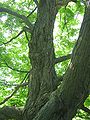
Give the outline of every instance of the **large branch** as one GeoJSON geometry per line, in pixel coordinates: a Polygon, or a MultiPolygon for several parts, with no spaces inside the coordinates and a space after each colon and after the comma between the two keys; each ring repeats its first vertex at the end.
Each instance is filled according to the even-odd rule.
{"type": "Polygon", "coordinates": [[[81,108],[83,110],[89,114],[90,114],[90,109],[89,109],[83,105],[81,108]]]}
{"type": "Polygon", "coordinates": [[[22,110],[18,109],[17,109],[14,107],[3,106],[5,107],[1,108],[0,109],[0,120],[7,120],[11,119],[20,120],[22,119],[22,110]]]}
{"type": "Polygon", "coordinates": [[[76,0],[56,0],[56,7],[59,8],[66,5],[70,2],[71,2],[71,1],[76,3],[78,1],[76,0]]]}
{"type": "Polygon", "coordinates": [[[29,27],[30,31],[32,31],[33,30],[33,26],[30,22],[26,16],[18,14],[18,13],[11,10],[7,8],[1,7],[0,8],[0,12],[5,12],[19,18],[22,19],[25,24],[29,27]]]}
{"type": "Polygon", "coordinates": [[[54,64],[58,64],[57,63],[65,61],[71,58],[71,54],[68,54],[68,55],[60,57],[55,59],[54,64]]]}

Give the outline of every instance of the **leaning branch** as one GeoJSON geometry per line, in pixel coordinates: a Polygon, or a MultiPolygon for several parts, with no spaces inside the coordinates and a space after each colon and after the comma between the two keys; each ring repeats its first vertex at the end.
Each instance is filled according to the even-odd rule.
{"type": "Polygon", "coordinates": [[[37,8],[37,5],[32,12],[26,17],[28,17],[34,13],[34,12],[37,8]]]}
{"type": "Polygon", "coordinates": [[[27,83],[23,83],[23,81],[27,79],[29,76],[31,71],[29,71],[25,76],[21,83],[17,86],[16,85],[14,92],[13,90],[12,94],[5,98],[0,104],[1,106],[3,104],[11,98],[19,89],[21,87],[28,85],[28,81],[27,83]]]}
{"type": "Polygon", "coordinates": [[[4,43],[0,44],[0,46],[5,45],[11,42],[18,37],[25,31],[23,30],[21,30],[16,36],[12,38],[8,41],[6,42],[2,42],[4,43]]]}
{"type": "Polygon", "coordinates": [[[55,59],[54,64],[58,64],[57,63],[65,61],[71,58],[71,54],[68,54],[68,55],[60,57],[55,59]]]}
{"type": "Polygon", "coordinates": [[[17,92],[20,87],[27,86],[28,84],[28,82],[21,84],[16,87],[15,88],[15,89],[12,94],[4,99],[0,104],[1,105],[5,103],[7,101],[17,92]]]}
{"type": "Polygon", "coordinates": [[[29,72],[30,71],[20,70],[19,70],[8,65],[6,61],[5,62],[6,66],[12,70],[15,71],[25,73],[29,72]]]}
{"type": "MultiPolygon", "coordinates": [[[[0,46],[5,45],[6,45],[11,42],[15,39],[19,37],[24,31],[25,33],[28,32],[30,33],[31,32],[29,28],[25,26],[24,26],[22,30],[15,36],[8,41],[6,42],[2,42],[4,43],[0,44],[0,46]]],[[[29,39],[28,40],[29,42],[29,39]]]]}
{"type": "Polygon", "coordinates": [[[7,120],[12,119],[21,120],[22,118],[22,110],[18,109],[17,109],[14,107],[3,106],[5,107],[1,108],[0,109],[0,120],[7,120]]]}
{"type": "Polygon", "coordinates": [[[89,114],[90,114],[90,109],[89,109],[83,105],[81,108],[83,110],[89,114]]]}
{"type": "Polygon", "coordinates": [[[33,30],[33,26],[30,22],[26,16],[18,14],[18,13],[11,10],[7,8],[1,7],[0,8],[0,12],[5,12],[19,18],[23,20],[24,23],[28,26],[31,31],[33,30]]]}
{"type": "MultiPolygon", "coordinates": [[[[7,86],[11,87],[14,86],[15,87],[19,85],[17,84],[11,84],[6,81],[7,82],[2,82],[1,86],[7,86]]],[[[27,86],[28,84],[28,82],[26,82],[22,84],[21,87],[27,86]]]]}

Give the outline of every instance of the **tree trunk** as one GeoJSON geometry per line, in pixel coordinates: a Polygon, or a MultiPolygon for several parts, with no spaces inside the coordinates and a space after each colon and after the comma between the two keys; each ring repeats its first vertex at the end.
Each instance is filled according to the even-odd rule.
{"type": "MultiPolygon", "coordinates": [[[[41,0],[38,7],[38,11],[36,23],[35,22],[34,28],[32,33],[30,42],[29,43],[30,55],[30,59],[32,67],[32,73],[30,74],[29,87],[28,99],[25,108],[25,116],[27,116],[27,119],[31,119],[32,120],[33,118],[41,108],[48,100],[49,96],[52,91],[56,89],[57,79],[57,78],[54,66],[54,62],[55,56],[54,52],[53,39],[53,35],[54,23],[57,11],[55,7],[55,0],[44,0],[46,1],[41,0]]],[[[25,120],[25,118],[23,119],[25,120]]]]}
{"type": "Polygon", "coordinates": [[[38,11],[37,20],[34,26],[30,42],[29,41],[30,55],[30,59],[32,66],[32,73],[30,74],[29,87],[28,98],[25,107],[23,115],[24,115],[23,120],[71,120],[74,116],[76,113],[77,109],[79,109],[83,104],[85,100],[89,93],[90,75],[90,39],[89,41],[90,35],[90,20],[89,22],[90,16],[90,8],[87,8],[85,12],[84,18],[80,32],[78,40],[74,48],[70,65],[67,70],[64,76],[63,81],[59,88],[57,88],[57,77],[55,71],[54,64],[55,56],[53,42],[53,33],[54,23],[57,12],[57,10],[55,4],[55,0],[41,0],[38,7],[38,11]]]}

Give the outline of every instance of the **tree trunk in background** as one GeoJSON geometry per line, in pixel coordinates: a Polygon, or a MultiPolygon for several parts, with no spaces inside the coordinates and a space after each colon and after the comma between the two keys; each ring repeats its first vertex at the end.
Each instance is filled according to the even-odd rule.
{"type": "Polygon", "coordinates": [[[46,1],[41,0],[38,9],[37,21],[36,22],[33,30],[31,39],[29,44],[30,50],[30,58],[32,66],[32,72],[30,76],[28,97],[25,108],[23,120],[71,120],[72,118],[76,113],[77,109],[81,107],[89,93],[88,94],[90,82],[90,8],[87,8],[85,14],[78,40],[74,48],[70,65],[67,70],[62,83],[58,89],[57,86],[57,78],[54,67],[54,62],[55,58],[53,42],[53,33],[54,23],[57,12],[55,5],[55,0],[44,0],[46,1]]]}

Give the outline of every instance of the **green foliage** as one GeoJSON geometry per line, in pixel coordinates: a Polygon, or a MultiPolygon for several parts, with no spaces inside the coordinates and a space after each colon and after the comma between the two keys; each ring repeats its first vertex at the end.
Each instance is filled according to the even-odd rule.
{"type": "MultiPolygon", "coordinates": [[[[67,6],[60,9],[56,19],[55,27],[54,32],[58,31],[58,32],[54,34],[54,39],[55,51],[56,57],[58,57],[69,54],[70,53],[71,53],[75,43],[78,37],[79,32],[81,23],[82,21],[84,10],[84,6],[85,5],[81,4],[80,3],[78,0],[78,4],[72,3],[72,2],[67,6]]],[[[57,73],[62,75],[65,71],[69,63],[69,61],[64,61],[66,62],[61,63],[57,65],[56,64],[56,69],[57,73]]]]}
{"type": "MultiPolygon", "coordinates": [[[[24,78],[27,73],[22,72],[18,72],[17,70],[22,71],[28,71],[31,69],[30,66],[30,61],[28,57],[28,41],[25,36],[25,33],[22,33],[18,38],[11,40],[13,41],[5,45],[0,46],[0,102],[2,101],[14,91],[15,85],[16,84],[20,84],[20,83],[24,78]]],[[[0,13],[0,31],[1,29],[0,36],[0,45],[8,41],[12,38],[16,36],[21,30],[24,25],[22,21],[16,17],[13,16],[5,13],[0,13]]],[[[35,5],[33,2],[34,1],[28,1],[26,0],[24,3],[23,0],[18,1],[16,0],[8,0],[4,1],[2,0],[0,4],[0,6],[2,6],[8,8],[17,12],[20,14],[27,16],[30,12],[34,9],[35,5]]],[[[8,101],[4,104],[12,105],[23,106],[24,105],[27,93],[27,88],[23,89],[22,88],[8,101]]],[[[32,23],[34,22],[36,17],[36,12],[29,17],[29,18],[32,23]]],[[[30,36],[29,34],[29,38],[30,40],[30,36]]]]}
{"type": "Polygon", "coordinates": [[[85,104],[85,106],[89,108],[90,106],[90,94],[89,96],[86,100],[84,104],[85,104]]]}
{"type": "Polygon", "coordinates": [[[90,115],[82,110],[78,110],[78,112],[75,117],[75,118],[72,119],[74,120],[90,120],[90,115]]]}

